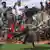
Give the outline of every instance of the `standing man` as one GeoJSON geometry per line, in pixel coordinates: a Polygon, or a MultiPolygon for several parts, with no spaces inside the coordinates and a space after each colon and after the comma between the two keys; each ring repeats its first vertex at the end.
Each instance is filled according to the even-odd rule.
{"type": "MultiPolygon", "coordinates": [[[[0,8],[1,11],[2,12],[2,15],[1,15],[3,19],[2,21],[3,21],[3,25],[4,25],[6,24],[9,23],[7,22],[7,15],[6,12],[8,8],[6,7],[6,2],[2,2],[2,8],[0,8]],[[6,23],[5,22],[6,22],[6,23]],[[4,23],[5,23],[5,24],[4,23]]],[[[5,40],[7,39],[7,33],[3,33],[1,32],[1,37],[3,37],[3,35],[5,40]]],[[[4,27],[4,26],[1,26],[4,27]]],[[[2,31],[2,30],[1,31],[2,31]]]]}
{"type": "Polygon", "coordinates": [[[49,33],[49,39],[50,37],[50,8],[48,8],[48,18],[49,18],[47,22],[47,23],[49,27],[48,31],[49,33]]]}
{"type": "Polygon", "coordinates": [[[2,2],[2,8],[1,9],[4,17],[6,18],[6,12],[8,8],[6,5],[6,2],[2,2]]]}
{"type": "Polygon", "coordinates": [[[44,9],[43,2],[40,2],[41,7],[41,11],[45,10],[44,9]]]}
{"type": "Polygon", "coordinates": [[[45,2],[46,6],[45,9],[48,10],[48,5],[47,1],[45,2]]]}

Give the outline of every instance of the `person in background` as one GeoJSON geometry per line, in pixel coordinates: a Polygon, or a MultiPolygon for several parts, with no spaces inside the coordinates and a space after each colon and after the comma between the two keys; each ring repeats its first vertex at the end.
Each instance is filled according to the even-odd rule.
{"type": "Polygon", "coordinates": [[[46,0],[45,5],[46,3],[45,9],[48,10],[48,4],[46,0]]]}
{"type": "Polygon", "coordinates": [[[15,16],[16,14],[16,4],[18,3],[15,3],[12,9],[12,12],[15,16]]]}
{"type": "Polygon", "coordinates": [[[2,10],[3,16],[6,20],[7,19],[6,14],[6,12],[8,8],[6,5],[6,2],[2,2],[2,8],[0,8],[1,12],[2,10]]]}
{"type": "Polygon", "coordinates": [[[49,19],[47,20],[47,24],[49,27],[48,31],[49,35],[49,39],[50,37],[50,12],[49,14],[49,19]]]}
{"type": "MultiPolygon", "coordinates": [[[[1,17],[3,20],[2,20],[4,24],[3,23],[2,29],[4,26],[5,25],[9,22],[7,22],[7,18],[6,14],[7,16],[6,12],[8,8],[6,5],[6,2],[2,2],[1,5],[2,3],[2,7],[0,9],[1,14],[2,12],[1,17]]],[[[2,33],[2,30],[1,33],[1,38],[2,36],[1,40],[3,38],[5,41],[7,38],[7,34],[6,33],[2,33]]],[[[5,27],[6,29],[6,26],[5,27]]]]}
{"type": "Polygon", "coordinates": [[[25,18],[25,23],[27,23],[28,18],[27,9],[28,11],[28,6],[25,6],[25,11],[24,9],[25,16],[26,20],[25,18]]]}
{"type": "Polygon", "coordinates": [[[44,9],[43,2],[40,2],[41,7],[41,11],[45,10],[44,9]]]}

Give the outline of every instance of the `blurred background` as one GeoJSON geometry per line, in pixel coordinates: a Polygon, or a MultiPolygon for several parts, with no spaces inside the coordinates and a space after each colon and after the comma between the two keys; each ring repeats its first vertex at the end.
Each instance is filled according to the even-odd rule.
{"type": "MultiPolygon", "coordinates": [[[[24,6],[26,5],[30,8],[34,6],[38,8],[40,8],[40,2],[42,1],[45,6],[45,1],[47,0],[21,0],[21,5],[24,6]]],[[[7,6],[11,6],[12,7],[13,6],[15,2],[20,1],[18,0],[13,1],[15,0],[0,0],[1,2],[0,3],[4,1],[6,1],[7,5],[7,6]]],[[[1,8],[1,3],[0,6],[1,8]]]]}

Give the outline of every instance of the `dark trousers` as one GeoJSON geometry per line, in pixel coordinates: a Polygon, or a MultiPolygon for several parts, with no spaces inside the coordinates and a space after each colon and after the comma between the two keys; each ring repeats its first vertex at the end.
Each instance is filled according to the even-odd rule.
{"type": "Polygon", "coordinates": [[[48,30],[49,38],[50,36],[50,27],[48,30]]]}
{"type": "Polygon", "coordinates": [[[32,33],[30,33],[30,35],[28,31],[27,33],[24,40],[24,45],[26,42],[28,37],[30,36],[31,38],[31,42],[34,48],[34,45],[35,47],[34,43],[36,35],[32,33]],[[35,35],[35,36],[34,37],[34,35],[35,35]]]}

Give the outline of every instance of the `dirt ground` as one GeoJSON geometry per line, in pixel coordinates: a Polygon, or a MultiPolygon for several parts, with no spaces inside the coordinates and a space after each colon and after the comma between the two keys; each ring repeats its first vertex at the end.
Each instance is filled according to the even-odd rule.
{"type": "MultiPolygon", "coordinates": [[[[4,39],[0,40],[0,44],[12,43],[15,44],[22,44],[24,42],[15,40],[8,39],[10,40],[2,40],[4,39]]],[[[44,40],[42,41],[36,42],[34,43],[41,44],[46,44],[50,43],[50,40],[44,40]]]]}
{"type": "MultiPolygon", "coordinates": [[[[22,44],[23,42],[22,41],[12,40],[6,40],[8,41],[3,40],[1,41],[0,39],[0,44],[12,43],[13,44],[22,44]]],[[[50,40],[47,40],[43,41],[35,42],[38,44],[46,44],[50,43],[50,40]]]]}

